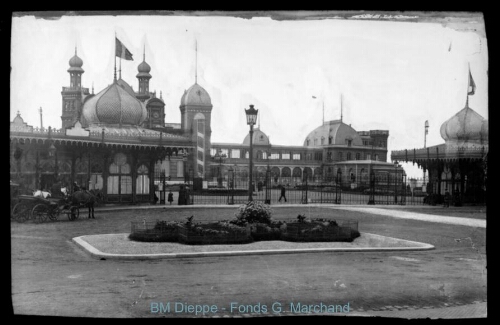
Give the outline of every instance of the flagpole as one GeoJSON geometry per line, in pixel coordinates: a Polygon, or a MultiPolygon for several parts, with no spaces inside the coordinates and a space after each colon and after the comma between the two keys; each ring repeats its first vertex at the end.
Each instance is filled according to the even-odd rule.
{"type": "Polygon", "coordinates": [[[114,81],[116,81],[116,41],[117,39],[116,34],[116,30],[115,33],[115,48],[114,63],[114,81]]]}
{"type": "Polygon", "coordinates": [[[121,76],[121,67],[122,59],[120,56],[120,60],[119,73],[119,79],[123,78],[121,76]]]}

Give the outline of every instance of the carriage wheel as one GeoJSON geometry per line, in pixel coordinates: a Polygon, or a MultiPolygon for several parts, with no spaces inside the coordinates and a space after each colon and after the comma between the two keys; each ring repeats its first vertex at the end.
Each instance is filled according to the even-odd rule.
{"type": "Polygon", "coordinates": [[[60,213],[60,209],[58,208],[54,208],[56,209],[52,209],[50,213],[48,215],[49,219],[54,221],[57,220],[60,213]]]}
{"type": "Polygon", "coordinates": [[[19,222],[25,222],[30,216],[30,209],[24,204],[20,202],[16,204],[12,210],[12,218],[19,222]]]}
{"type": "Polygon", "coordinates": [[[49,210],[45,204],[38,204],[33,208],[32,213],[33,220],[37,222],[43,222],[47,220],[51,214],[49,211],[49,210]]]}
{"type": "Polygon", "coordinates": [[[75,206],[74,206],[70,208],[70,213],[68,215],[69,220],[74,221],[72,220],[76,220],[79,216],[79,208],[75,206]]]}

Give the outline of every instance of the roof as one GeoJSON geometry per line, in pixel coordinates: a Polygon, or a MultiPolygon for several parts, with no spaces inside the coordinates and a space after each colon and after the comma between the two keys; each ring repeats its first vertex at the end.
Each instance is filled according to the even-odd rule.
{"type": "Polygon", "coordinates": [[[352,145],[357,146],[362,146],[363,144],[362,140],[360,136],[351,126],[344,123],[340,120],[334,120],[323,123],[324,124],[316,128],[308,134],[304,141],[304,146],[316,146],[321,146],[321,139],[324,138],[324,145],[332,144],[337,145],[342,145],[346,143],[346,139],[352,140],[352,145]],[[332,141],[330,144],[328,139],[332,136],[332,141]],[[314,143],[314,139],[317,139],[316,145],[314,143]]]}
{"type": "Polygon", "coordinates": [[[82,111],[82,119],[85,126],[94,124],[99,125],[103,125],[107,124],[114,125],[139,125],[147,118],[147,110],[143,103],[141,102],[127,90],[124,81],[120,84],[116,80],[115,82],[85,102],[82,111]]]}
{"type": "Polygon", "coordinates": [[[182,97],[180,106],[194,105],[195,106],[208,106],[212,108],[211,99],[207,91],[202,87],[196,83],[189,88],[189,89],[185,91],[182,97]]]}
{"type": "MultiPolygon", "coordinates": [[[[259,128],[255,128],[254,131],[252,139],[252,144],[255,145],[270,145],[270,141],[268,136],[259,128]]],[[[247,134],[244,139],[243,142],[244,145],[249,145],[250,141],[250,136],[251,135],[247,134]]]]}

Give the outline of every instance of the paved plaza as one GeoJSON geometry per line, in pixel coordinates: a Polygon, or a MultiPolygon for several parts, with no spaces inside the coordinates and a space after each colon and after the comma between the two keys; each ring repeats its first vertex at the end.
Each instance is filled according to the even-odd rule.
{"type": "Polygon", "coordinates": [[[426,213],[426,206],[416,212],[403,211],[404,208],[378,206],[374,207],[326,205],[282,205],[273,207],[273,217],[279,219],[293,218],[299,211],[313,217],[359,219],[360,231],[434,245],[434,250],[407,252],[331,252],[276,255],[224,256],[162,260],[116,260],[95,258],[73,242],[72,238],[94,234],[126,233],[130,231],[130,221],[163,219],[182,220],[191,215],[201,219],[201,215],[216,219],[231,218],[237,206],[172,206],[96,207],[96,219],[86,219],[84,210],[77,221],[63,220],[41,224],[12,222],[12,297],[15,314],[103,317],[246,317],[304,315],[373,316],[412,318],[486,318],[486,278],[485,227],[485,214],[474,214],[474,218],[431,215],[426,213]],[[349,304],[349,312],[340,314],[322,313],[299,313],[285,309],[279,313],[269,310],[273,303],[310,305],[319,304],[349,304]],[[217,305],[219,312],[196,315],[189,313],[154,313],[151,306],[160,302],[165,303],[204,304],[217,305]],[[267,314],[261,310],[252,312],[228,311],[232,302],[247,306],[268,306],[267,314]]]}

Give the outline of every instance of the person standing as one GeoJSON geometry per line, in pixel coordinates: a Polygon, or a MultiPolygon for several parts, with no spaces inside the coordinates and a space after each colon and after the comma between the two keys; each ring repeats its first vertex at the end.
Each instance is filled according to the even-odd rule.
{"type": "Polygon", "coordinates": [[[281,195],[278,201],[281,202],[281,199],[284,198],[285,202],[287,202],[286,195],[286,191],[285,186],[282,185],[281,188],[281,195]]]}
{"type": "Polygon", "coordinates": [[[168,194],[168,201],[170,205],[172,204],[173,200],[173,194],[171,190],[170,190],[168,194]]]}

